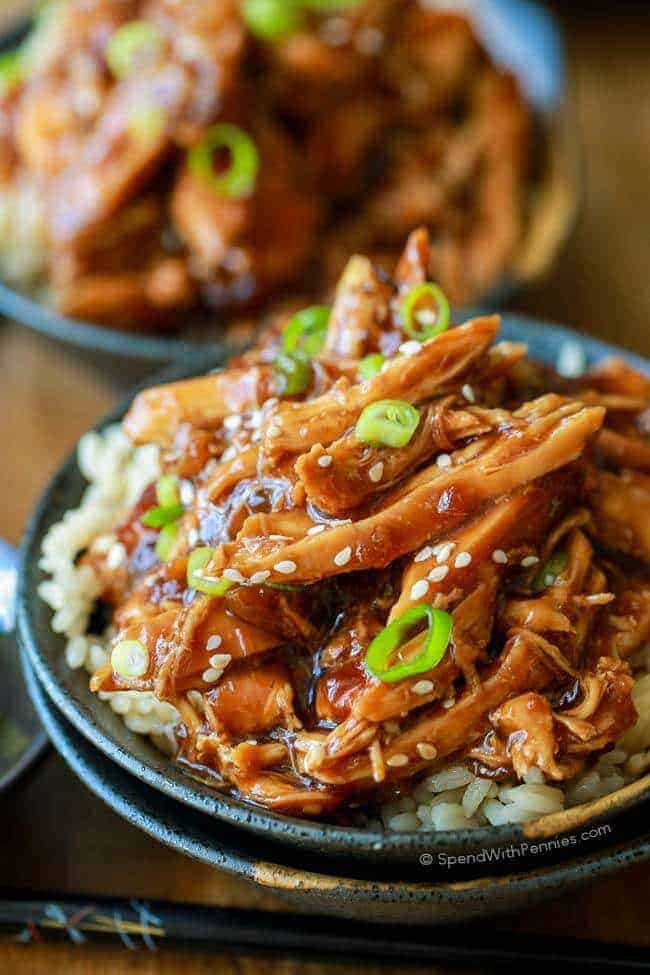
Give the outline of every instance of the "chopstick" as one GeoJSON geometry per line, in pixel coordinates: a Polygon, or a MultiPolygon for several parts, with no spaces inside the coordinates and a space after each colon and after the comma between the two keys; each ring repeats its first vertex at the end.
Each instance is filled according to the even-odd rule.
{"type": "Polygon", "coordinates": [[[305,956],[311,958],[361,959],[392,963],[425,963],[479,964],[503,970],[504,966],[527,965],[562,966],[563,970],[600,971],[650,971],[650,953],[647,948],[567,938],[550,937],[463,926],[413,926],[370,923],[295,914],[177,904],[171,902],[52,896],[48,897],[0,899],[0,936],[23,943],[62,939],[87,948],[94,944],[121,943],[126,950],[156,950],[172,944],[217,950],[305,956]]]}

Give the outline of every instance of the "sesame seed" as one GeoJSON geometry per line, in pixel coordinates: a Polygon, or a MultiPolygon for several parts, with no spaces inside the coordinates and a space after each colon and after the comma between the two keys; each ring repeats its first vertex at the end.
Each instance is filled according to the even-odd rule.
{"type": "Polygon", "coordinates": [[[267,431],[268,437],[274,438],[280,436],[282,431],[279,426],[275,425],[270,425],[267,431]]]}
{"type": "Polygon", "coordinates": [[[192,689],[187,692],[187,696],[190,703],[194,708],[196,710],[202,711],[203,707],[203,701],[201,693],[194,689],[192,689]]]}
{"type": "Polygon", "coordinates": [[[434,549],[430,546],[426,546],[415,555],[414,560],[415,563],[419,563],[425,561],[431,557],[434,553],[434,549]]]}
{"type": "Polygon", "coordinates": [[[427,581],[423,579],[416,581],[411,590],[411,599],[416,600],[420,599],[425,596],[429,589],[429,585],[427,581]]]}
{"type": "Polygon", "coordinates": [[[401,753],[397,753],[386,760],[386,765],[393,767],[400,767],[408,764],[409,760],[407,755],[401,753]]]}
{"type": "Polygon", "coordinates": [[[278,563],[273,566],[274,570],[282,574],[287,575],[291,574],[296,571],[297,567],[296,563],[290,560],[285,560],[278,563]]]}
{"type": "Polygon", "coordinates": [[[401,344],[399,347],[399,352],[408,356],[414,356],[419,354],[422,349],[422,345],[414,339],[401,344]]]}
{"type": "Polygon", "coordinates": [[[299,435],[301,438],[305,438],[307,436],[308,430],[306,426],[301,426],[299,430],[299,435]]]}
{"type": "Polygon", "coordinates": [[[334,558],[334,563],[338,566],[343,566],[347,564],[350,560],[352,554],[350,546],[347,546],[336,554],[334,558]]]}
{"type": "Polygon", "coordinates": [[[217,634],[210,636],[206,643],[206,651],[210,653],[211,652],[218,649],[222,643],[222,637],[217,634]]]}
{"type": "Polygon", "coordinates": [[[307,531],[307,535],[313,536],[319,534],[325,530],[326,526],[322,524],[315,524],[307,531]]]}
{"type": "Polygon", "coordinates": [[[521,560],[521,566],[525,568],[531,567],[535,565],[540,561],[538,557],[530,555],[526,557],[521,560]]]}
{"type": "Polygon", "coordinates": [[[454,563],[454,567],[458,569],[464,568],[470,565],[472,561],[472,555],[468,552],[460,552],[456,557],[454,563]]]}
{"type": "Polygon", "coordinates": [[[357,50],[363,55],[370,56],[378,54],[382,49],[384,42],[384,35],[379,29],[371,27],[360,30],[355,41],[357,50]]]}
{"type": "Polygon", "coordinates": [[[319,467],[325,468],[329,467],[332,463],[333,459],[330,455],[325,454],[319,457],[317,462],[319,467]]]}
{"type": "Polygon", "coordinates": [[[223,575],[226,579],[232,582],[241,584],[245,583],[246,579],[237,569],[228,569],[224,570],[223,575]]]}
{"type": "Polygon", "coordinates": [[[438,547],[436,555],[436,560],[438,564],[440,564],[447,561],[447,560],[451,555],[452,551],[455,546],[455,543],[447,542],[448,543],[443,543],[438,547]]]}
{"type": "Polygon", "coordinates": [[[431,308],[421,308],[416,311],[414,316],[418,323],[424,325],[435,325],[438,320],[438,312],[431,308]]]}
{"type": "Polygon", "coordinates": [[[123,544],[119,542],[115,542],[110,548],[107,555],[106,564],[109,569],[113,570],[118,568],[125,563],[127,556],[126,550],[123,544]]]}
{"type": "Polygon", "coordinates": [[[199,532],[194,528],[188,531],[187,539],[188,543],[191,548],[195,547],[199,539],[199,532]]]}
{"type": "Polygon", "coordinates": [[[442,702],[442,707],[445,709],[450,709],[455,705],[456,701],[455,697],[450,697],[442,702]]]}
{"type": "Polygon", "coordinates": [[[241,415],[236,414],[232,414],[224,419],[223,424],[226,429],[230,431],[235,431],[239,429],[242,425],[242,419],[241,415]]]}
{"type": "Polygon", "coordinates": [[[473,389],[469,384],[464,384],[461,390],[462,394],[467,401],[474,403],[475,401],[475,395],[473,389]]]}
{"type": "Polygon", "coordinates": [[[320,33],[322,38],[328,46],[337,47],[346,44],[350,39],[350,24],[344,18],[338,17],[332,17],[324,22],[321,28],[320,33]]]}
{"type": "Polygon", "coordinates": [[[437,749],[433,745],[419,741],[416,746],[417,750],[421,757],[427,760],[432,760],[436,758],[437,754],[437,749]]]}
{"type": "Polygon", "coordinates": [[[270,570],[262,570],[253,574],[250,579],[250,583],[253,585],[261,585],[269,578],[270,574],[270,570]]]}
{"type": "Polygon", "coordinates": [[[447,575],[449,571],[449,565],[441,565],[431,570],[428,577],[432,582],[439,582],[443,580],[447,575]]]}
{"type": "Polygon", "coordinates": [[[423,679],[418,681],[413,685],[412,690],[415,694],[420,695],[425,695],[429,693],[433,690],[434,686],[433,682],[431,680],[423,679]]]}
{"type": "Polygon", "coordinates": [[[205,670],[202,674],[202,678],[205,683],[214,683],[220,678],[221,674],[219,671],[214,668],[210,667],[205,670]]]}
{"type": "Polygon", "coordinates": [[[384,468],[384,464],[381,462],[376,462],[369,470],[369,479],[374,483],[378,483],[381,479],[383,475],[384,468]]]}
{"type": "Polygon", "coordinates": [[[446,453],[442,453],[437,457],[436,461],[436,465],[440,468],[444,469],[450,467],[452,463],[452,459],[450,455],[446,453]]]}
{"type": "Polygon", "coordinates": [[[502,549],[497,549],[492,552],[492,559],[496,564],[500,564],[504,565],[508,563],[508,556],[502,549]]]}
{"type": "Polygon", "coordinates": [[[209,662],[212,668],[220,674],[222,674],[230,662],[232,658],[230,654],[214,654],[209,658],[209,662]]]}
{"type": "Polygon", "coordinates": [[[180,486],[179,492],[181,503],[186,507],[191,505],[195,497],[195,490],[192,484],[188,481],[183,481],[180,486]]]}

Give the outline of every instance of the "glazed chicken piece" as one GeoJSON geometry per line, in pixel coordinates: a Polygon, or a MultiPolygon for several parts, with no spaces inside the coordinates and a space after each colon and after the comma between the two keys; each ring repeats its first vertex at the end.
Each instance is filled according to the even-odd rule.
{"type": "Polygon", "coordinates": [[[650,477],[642,474],[626,471],[619,475],[593,468],[589,471],[586,483],[586,499],[593,516],[588,528],[597,541],[612,551],[620,551],[650,565],[650,477]]]}

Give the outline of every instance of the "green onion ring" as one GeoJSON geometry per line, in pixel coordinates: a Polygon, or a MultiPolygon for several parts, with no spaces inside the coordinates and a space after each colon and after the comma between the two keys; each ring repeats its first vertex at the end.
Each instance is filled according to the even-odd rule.
{"type": "Polygon", "coordinates": [[[160,528],[176,521],[183,515],[184,509],[182,505],[178,504],[177,505],[163,506],[159,505],[151,508],[142,515],[141,521],[146,527],[155,528],[160,528]]]}
{"type": "Polygon", "coordinates": [[[173,475],[163,475],[158,481],[156,485],[156,492],[158,504],[163,507],[170,507],[180,505],[180,497],[177,477],[173,475]]]}
{"type": "Polygon", "coordinates": [[[420,418],[419,411],[409,403],[398,400],[381,400],[366,407],[361,414],[354,429],[358,441],[374,446],[387,446],[395,448],[403,447],[409,443],[418,426],[420,418]]]}
{"type": "Polygon", "coordinates": [[[154,23],[143,20],[136,20],[124,24],[113,33],[108,42],[105,53],[106,62],[114,76],[121,79],[132,73],[135,67],[142,61],[155,61],[162,53],[163,39],[159,30],[154,23]]]}
{"type": "Polygon", "coordinates": [[[187,583],[189,587],[199,592],[213,596],[222,596],[232,587],[233,583],[222,577],[206,577],[203,572],[215,555],[215,549],[208,547],[199,547],[190,554],[187,565],[187,583]]]}
{"type": "Polygon", "coordinates": [[[358,373],[363,380],[367,380],[378,374],[381,370],[387,358],[380,353],[375,353],[368,355],[359,362],[358,369],[358,373]]]}
{"type": "Polygon", "coordinates": [[[280,387],[279,393],[284,396],[297,395],[304,392],[310,387],[312,380],[312,370],[309,357],[298,351],[291,353],[279,352],[274,361],[274,368],[280,387]]]}
{"type": "Polygon", "coordinates": [[[255,186],[259,165],[259,154],[254,142],[247,133],[237,126],[229,123],[220,123],[211,127],[200,142],[193,146],[188,153],[188,163],[191,171],[219,195],[234,198],[240,198],[251,194],[255,186]],[[214,153],[220,149],[227,149],[230,153],[230,166],[226,171],[220,174],[215,173],[213,165],[214,153]]]}
{"type": "Polygon", "coordinates": [[[179,523],[176,521],[163,526],[160,531],[156,544],[155,549],[157,557],[163,562],[167,562],[178,536],[179,528],[179,523]]]}
{"type": "Polygon", "coordinates": [[[306,308],[296,313],[285,326],[282,333],[283,341],[283,350],[289,354],[299,351],[311,356],[318,355],[324,346],[331,309],[330,306],[321,305],[306,308]]]}
{"type": "Polygon", "coordinates": [[[444,293],[437,284],[426,282],[412,288],[404,298],[402,306],[402,315],[404,331],[413,339],[423,342],[447,330],[450,323],[450,308],[449,303],[444,293]],[[425,297],[434,299],[436,308],[435,321],[423,325],[417,321],[417,306],[425,297]]]}
{"type": "Polygon", "coordinates": [[[431,670],[441,662],[449,644],[453,623],[451,615],[425,603],[414,607],[392,622],[374,638],[367,649],[365,661],[367,669],[373,676],[386,683],[394,683],[431,670]],[[426,638],[421,653],[412,660],[386,667],[387,662],[397,649],[407,642],[414,627],[425,619],[428,625],[426,638]]]}
{"type": "Polygon", "coordinates": [[[244,0],[242,7],[243,18],[251,33],[265,41],[276,42],[297,32],[302,27],[303,19],[300,0],[244,0]]]}

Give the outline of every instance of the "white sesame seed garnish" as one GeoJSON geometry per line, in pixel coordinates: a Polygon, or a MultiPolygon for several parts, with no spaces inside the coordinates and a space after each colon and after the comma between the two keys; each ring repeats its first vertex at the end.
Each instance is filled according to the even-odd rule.
{"type": "Polygon", "coordinates": [[[557,360],[556,367],[557,372],[562,376],[566,378],[576,378],[583,374],[587,365],[586,356],[582,345],[574,341],[563,341],[557,360]]]}
{"type": "Polygon", "coordinates": [[[434,555],[434,549],[430,546],[426,546],[418,552],[414,557],[414,562],[419,563],[425,561],[434,555]]]}
{"type": "Polygon", "coordinates": [[[449,566],[447,565],[436,566],[429,574],[428,577],[432,582],[440,582],[446,577],[449,572],[449,566]]]}
{"type": "Polygon", "coordinates": [[[261,585],[269,578],[270,574],[270,570],[262,570],[253,574],[250,578],[250,583],[253,585],[261,585]]]}
{"type": "Polygon", "coordinates": [[[224,570],[223,575],[226,579],[230,581],[235,583],[242,584],[246,582],[245,578],[238,570],[229,568],[224,570]]]}
{"type": "Polygon", "coordinates": [[[350,546],[347,546],[336,554],[334,557],[334,563],[340,567],[346,565],[350,561],[352,553],[350,546]]]}
{"type": "Polygon", "coordinates": [[[419,324],[426,325],[435,325],[438,320],[438,313],[432,308],[428,308],[424,307],[415,311],[414,317],[419,324]]]}
{"type": "Polygon", "coordinates": [[[307,531],[307,535],[312,536],[322,533],[326,527],[324,524],[315,524],[307,531]]]}
{"type": "Polygon", "coordinates": [[[429,693],[433,690],[434,686],[433,681],[426,679],[421,679],[416,682],[412,687],[413,694],[421,695],[425,695],[429,693]]]}
{"type": "Polygon", "coordinates": [[[267,434],[269,438],[275,438],[281,435],[281,428],[274,424],[268,427],[267,434]]]}
{"type": "Polygon", "coordinates": [[[393,767],[401,767],[408,764],[409,760],[407,755],[401,753],[397,753],[386,760],[386,765],[393,767]]]}
{"type": "Polygon", "coordinates": [[[539,563],[539,558],[531,555],[526,557],[521,560],[521,566],[525,568],[531,567],[539,563]]]}
{"type": "Polygon", "coordinates": [[[423,759],[428,760],[432,760],[436,758],[437,754],[437,749],[433,745],[419,741],[416,746],[418,752],[423,759]]]}
{"type": "Polygon", "coordinates": [[[399,352],[403,354],[403,355],[412,356],[418,355],[422,350],[422,344],[415,340],[410,340],[403,343],[399,346],[399,352]]]}
{"type": "Polygon", "coordinates": [[[221,674],[219,671],[214,668],[210,667],[205,670],[202,674],[202,680],[206,683],[214,683],[220,678],[221,674]]]}
{"type": "Polygon", "coordinates": [[[369,479],[374,483],[378,483],[381,479],[383,475],[384,469],[384,464],[381,462],[376,462],[369,470],[369,479]]]}
{"type": "Polygon", "coordinates": [[[226,429],[230,431],[235,431],[239,429],[242,425],[242,416],[237,414],[233,414],[228,416],[223,420],[223,424],[226,429]]]}
{"type": "Polygon", "coordinates": [[[495,549],[492,553],[492,559],[494,563],[504,565],[508,563],[508,557],[504,550],[499,549],[495,549]]]}
{"type": "Polygon", "coordinates": [[[195,496],[195,490],[190,481],[182,481],[180,485],[179,492],[180,500],[183,505],[187,507],[193,503],[195,496]]]}
{"type": "Polygon", "coordinates": [[[472,561],[472,555],[468,552],[459,552],[454,561],[454,568],[461,569],[469,566],[472,561]]]}
{"type": "Polygon", "coordinates": [[[437,548],[436,560],[439,565],[448,560],[456,544],[457,543],[447,542],[442,544],[437,548]]]}
{"type": "Polygon", "coordinates": [[[414,584],[411,590],[411,600],[417,600],[425,596],[429,588],[429,584],[426,579],[421,579],[414,584]]]}
{"type": "Polygon", "coordinates": [[[222,642],[222,636],[216,634],[209,637],[206,643],[206,651],[209,653],[216,650],[221,646],[222,642]]]}
{"type": "Polygon", "coordinates": [[[364,29],[360,30],[356,38],[355,45],[359,53],[368,56],[377,55],[381,50],[384,43],[384,35],[378,28],[369,27],[364,29]]]}
{"type": "Polygon", "coordinates": [[[442,469],[450,467],[452,463],[452,459],[450,455],[446,453],[441,453],[436,459],[436,465],[442,469]]]}
{"type": "Polygon", "coordinates": [[[451,697],[446,699],[442,702],[442,707],[445,709],[450,709],[455,705],[456,701],[455,697],[451,697]]]}
{"type": "Polygon", "coordinates": [[[213,654],[209,659],[210,666],[221,675],[229,664],[232,658],[230,654],[213,654]]]}
{"type": "Polygon", "coordinates": [[[461,390],[463,396],[468,402],[475,403],[475,394],[473,388],[468,384],[464,384],[461,390]]]}
{"type": "Polygon", "coordinates": [[[191,548],[195,547],[199,539],[199,534],[197,529],[193,528],[188,531],[187,540],[190,547],[191,548]]]}
{"type": "Polygon", "coordinates": [[[296,563],[290,560],[284,560],[277,563],[273,566],[274,570],[279,573],[285,575],[289,575],[295,572],[297,568],[296,563]]]}
{"type": "Polygon", "coordinates": [[[341,46],[347,43],[350,39],[350,24],[346,19],[339,17],[333,17],[326,20],[322,25],[320,31],[321,36],[325,43],[333,47],[341,46]]]}
{"type": "Polygon", "coordinates": [[[299,435],[302,439],[306,437],[308,432],[308,428],[305,426],[301,426],[299,430],[299,435]]]}
{"type": "Polygon", "coordinates": [[[325,468],[329,467],[332,463],[333,459],[330,455],[325,454],[319,457],[317,462],[319,467],[325,468]]]}
{"type": "Polygon", "coordinates": [[[117,569],[126,562],[127,556],[126,550],[123,544],[119,542],[115,542],[110,548],[107,555],[106,562],[107,567],[112,570],[117,569]]]}

